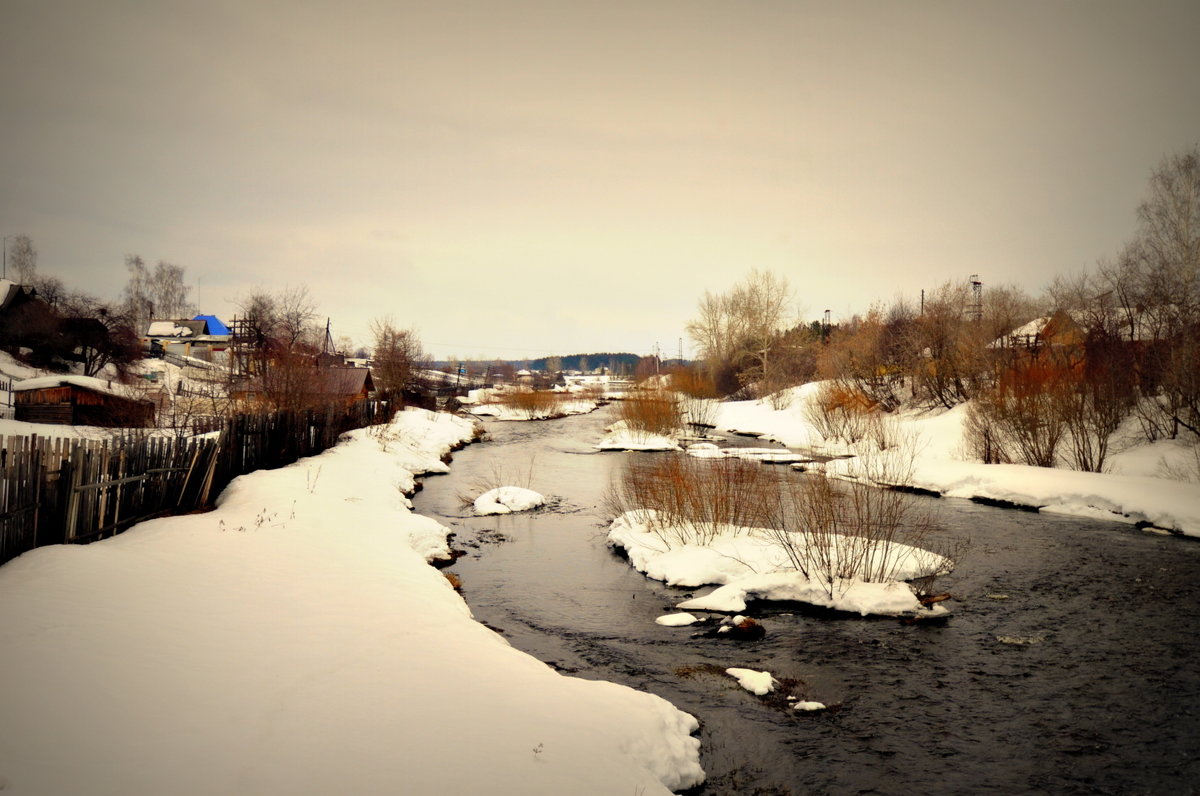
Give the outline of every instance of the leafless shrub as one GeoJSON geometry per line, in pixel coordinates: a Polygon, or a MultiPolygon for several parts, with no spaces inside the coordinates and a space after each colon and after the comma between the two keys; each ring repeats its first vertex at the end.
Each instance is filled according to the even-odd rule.
{"type": "Polygon", "coordinates": [[[990,411],[985,408],[982,400],[978,398],[968,405],[964,428],[964,441],[967,455],[986,464],[1010,463],[1012,460],[1005,447],[1004,437],[999,428],[992,420],[990,411]]]}
{"type": "Polygon", "coordinates": [[[879,407],[867,394],[856,388],[836,382],[825,382],[819,387],[815,399],[806,406],[806,417],[825,439],[841,439],[851,444],[860,440],[869,432],[873,416],[879,413],[879,407]]]}
{"type": "Polygon", "coordinates": [[[792,565],[805,576],[822,583],[831,597],[844,590],[851,581],[884,582],[911,578],[914,571],[929,579],[953,568],[929,550],[936,524],[928,503],[911,494],[889,487],[908,483],[914,457],[907,453],[860,457],[857,478],[843,483],[822,475],[807,475],[786,482],[769,526],[770,536],[784,551],[792,565]]]}
{"type": "Polygon", "coordinates": [[[670,436],[681,430],[683,421],[679,398],[674,392],[663,390],[637,390],[620,403],[619,417],[631,431],[670,436]]]}
{"type": "Polygon", "coordinates": [[[1164,458],[1160,461],[1159,470],[1163,477],[1182,482],[1200,483],[1200,438],[1193,438],[1190,442],[1188,455],[1178,462],[1169,462],[1164,458]]]}
{"type": "Polygon", "coordinates": [[[526,463],[517,463],[508,459],[492,458],[486,471],[467,482],[464,490],[460,491],[457,496],[463,506],[471,506],[477,497],[493,489],[508,486],[516,486],[530,489],[534,478],[536,457],[531,455],[526,463]]]}
{"type": "Polygon", "coordinates": [[[629,511],[649,510],[650,529],[669,547],[686,544],[706,544],[726,530],[760,527],[769,519],[770,507],[777,502],[778,477],[775,472],[756,463],[730,458],[702,460],[682,455],[630,457],[610,488],[606,501],[608,509],[616,516],[629,511]]]}
{"type": "Polygon", "coordinates": [[[975,397],[975,418],[968,426],[968,434],[977,435],[989,426],[999,443],[995,445],[989,440],[974,436],[968,438],[968,446],[975,451],[993,451],[1002,456],[1011,456],[1026,464],[1044,467],[1054,467],[1058,448],[1067,432],[1067,425],[1062,408],[1062,370],[1054,365],[1032,362],[1008,369],[994,388],[982,391],[975,397]]]}
{"type": "Polygon", "coordinates": [[[671,374],[670,386],[678,395],[679,406],[683,421],[693,428],[711,427],[715,418],[716,408],[716,401],[719,395],[715,383],[707,373],[693,367],[678,369],[671,374]]]}
{"type": "Polygon", "coordinates": [[[561,415],[560,406],[564,399],[564,394],[550,391],[540,391],[528,389],[518,389],[502,392],[497,399],[497,403],[530,419],[547,418],[561,415]]]}

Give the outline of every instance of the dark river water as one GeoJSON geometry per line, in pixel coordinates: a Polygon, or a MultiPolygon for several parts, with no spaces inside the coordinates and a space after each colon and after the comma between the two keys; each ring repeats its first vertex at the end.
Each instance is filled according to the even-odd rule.
{"type": "Polygon", "coordinates": [[[671,454],[596,453],[590,447],[614,418],[611,407],[590,415],[537,423],[487,422],[490,439],[456,452],[451,475],[428,478],[414,501],[418,512],[437,518],[457,533],[454,546],[467,552],[452,567],[476,618],[503,634],[512,644],[568,674],[617,682],[660,695],[701,720],[702,763],[709,777],[697,794],[1180,794],[1200,791],[1200,542],[1153,535],[1126,525],[983,506],[964,500],[930,498],[948,535],[972,540],[953,575],[941,579],[937,590],[953,593],[953,616],[942,625],[906,625],[894,620],[822,615],[793,606],[752,606],[768,635],[760,641],[734,642],[697,635],[697,627],[668,628],[653,622],[686,596],[706,591],[670,588],[642,576],[606,546],[605,490],[626,456],[671,454]],[[552,502],[532,514],[474,518],[459,496],[502,473],[515,483],[518,475],[552,502]],[[752,696],[722,671],[733,666],[770,671],[793,696],[827,703],[830,710],[808,713],[791,710],[784,699],[752,696]]]}

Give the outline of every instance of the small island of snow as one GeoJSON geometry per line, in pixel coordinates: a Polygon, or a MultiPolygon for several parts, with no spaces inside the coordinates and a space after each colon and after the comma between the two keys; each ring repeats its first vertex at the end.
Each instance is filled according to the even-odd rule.
{"type": "Polygon", "coordinates": [[[545,497],[537,492],[526,488],[515,486],[503,486],[487,491],[474,500],[474,510],[477,515],[488,515],[505,514],[530,510],[545,504],[545,497]]]}
{"type": "Polygon", "coordinates": [[[745,668],[727,668],[726,673],[736,679],[743,688],[758,696],[763,696],[772,691],[777,683],[769,671],[757,671],[745,668]]]}

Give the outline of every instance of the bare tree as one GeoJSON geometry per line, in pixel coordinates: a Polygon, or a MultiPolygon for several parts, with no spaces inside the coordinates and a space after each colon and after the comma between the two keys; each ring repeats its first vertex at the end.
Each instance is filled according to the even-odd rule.
{"type": "Polygon", "coordinates": [[[195,310],[189,299],[190,285],[185,284],[185,267],[160,261],[156,266],[150,278],[150,290],[155,314],[161,318],[180,318],[191,314],[195,310]]]}
{"type": "Polygon", "coordinates": [[[5,252],[5,261],[11,275],[9,278],[13,279],[19,284],[32,285],[36,275],[37,253],[29,236],[23,234],[15,236],[5,252]]]}
{"type": "Polygon", "coordinates": [[[318,333],[316,328],[317,306],[306,285],[286,286],[278,295],[276,305],[278,316],[278,332],[288,347],[293,347],[302,342],[316,346],[318,333]]]}
{"type": "Polygon", "coordinates": [[[384,317],[373,319],[369,327],[374,341],[373,360],[373,379],[379,391],[398,397],[414,382],[419,365],[427,359],[418,336],[413,329],[398,329],[392,319],[384,317]]]}
{"type": "Polygon", "coordinates": [[[1194,145],[1187,152],[1164,159],[1151,175],[1148,195],[1137,210],[1138,228],[1135,239],[1126,247],[1116,263],[1103,265],[1100,272],[1124,301],[1129,328],[1129,340],[1136,341],[1142,353],[1137,364],[1140,387],[1145,399],[1139,409],[1148,437],[1177,436],[1186,431],[1200,436],[1200,145],[1194,145]]]}
{"type": "Polygon", "coordinates": [[[124,312],[130,319],[137,332],[145,332],[154,313],[152,277],[143,260],[139,255],[126,255],[125,264],[129,274],[128,280],[122,295],[124,312]]]}
{"type": "Polygon", "coordinates": [[[727,388],[729,374],[734,374],[741,385],[758,384],[761,392],[768,392],[783,386],[777,382],[772,353],[782,332],[792,322],[794,293],[787,279],[772,272],[754,269],[726,294],[705,293],[698,308],[698,317],[688,323],[687,330],[718,385],[727,388]]]}
{"type": "Polygon", "coordinates": [[[250,341],[257,351],[265,353],[269,347],[278,336],[280,322],[277,296],[261,288],[238,300],[238,307],[246,333],[251,337],[250,341]]]}
{"type": "Polygon", "coordinates": [[[66,286],[61,279],[47,274],[35,274],[32,280],[31,285],[37,292],[39,298],[52,307],[57,309],[70,296],[66,286]]]}
{"type": "Polygon", "coordinates": [[[131,254],[126,256],[126,267],[130,274],[122,295],[123,311],[131,320],[133,326],[140,333],[146,330],[150,321],[155,318],[168,319],[180,318],[192,313],[194,309],[189,300],[190,286],[185,283],[185,267],[160,261],[151,271],[139,255],[131,254]]]}

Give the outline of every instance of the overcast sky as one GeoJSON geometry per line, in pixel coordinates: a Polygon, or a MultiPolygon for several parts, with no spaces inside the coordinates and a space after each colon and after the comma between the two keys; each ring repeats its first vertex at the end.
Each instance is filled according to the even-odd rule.
{"type": "Polygon", "coordinates": [[[100,296],[116,297],[125,283],[125,254],[182,264],[199,288],[200,309],[230,319],[239,298],[260,287],[307,284],[336,334],[366,341],[369,320],[382,315],[416,329],[435,355],[530,358],[549,353],[674,350],[704,290],[725,291],[754,267],[785,274],[798,289],[801,317],[840,316],[977,273],[986,284],[1017,282],[1036,294],[1054,274],[1078,272],[1115,253],[1132,232],[1150,171],[1164,158],[1200,141],[1200,2],[806,2],[602,0],[591,2],[213,2],[0,0],[0,232],[33,236],[41,271],[100,296]]]}

